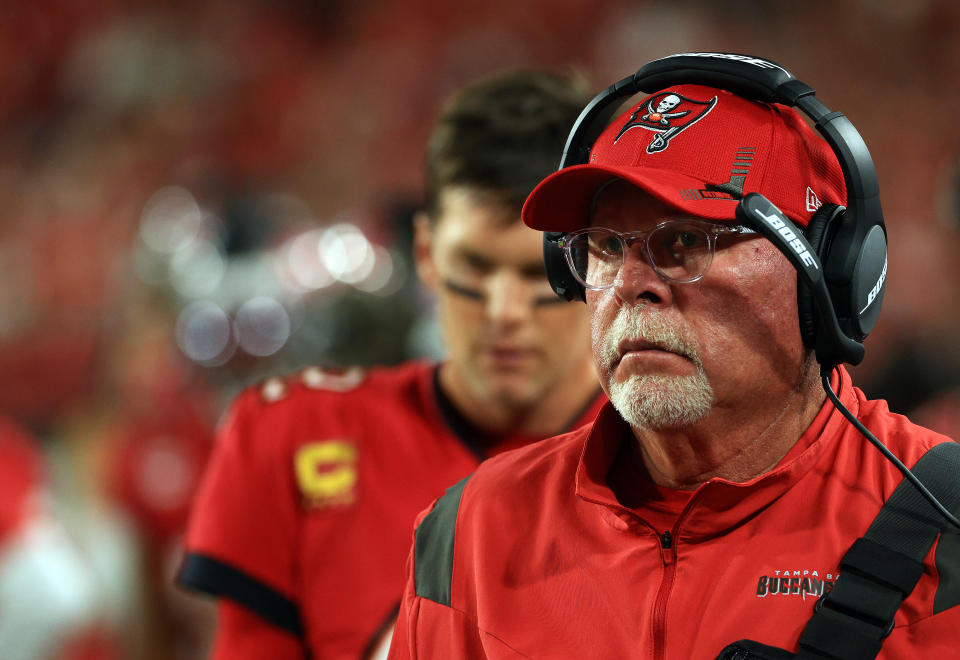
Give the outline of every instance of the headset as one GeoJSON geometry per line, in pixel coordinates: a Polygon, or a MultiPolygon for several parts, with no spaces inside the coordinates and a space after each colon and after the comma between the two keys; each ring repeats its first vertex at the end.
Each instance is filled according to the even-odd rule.
{"type": "MultiPolygon", "coordinates": [[[[960,523],[897,458],[844,407],[830,386],[830,374],[840,363],[859,364],[865,355],[863,342],[877,322],[885,289],[887,266],[887,242],[875,166],[864,141],[851,122],[842,113],[831,110],[815,97],[814,89],[794,77],[787,69],[770,60],[742,54],[705,52],[670,55],[653,61],[600,93],[585,107],[569,134],[559,168],[588,163],[591,148],[626,98],[642,92],[651,93],[680,84],[698,84],[726,90],[746,99],[798,108],[806,114],[837,156],[847,191],[847,207],[826,203],[819,208],[805,229],[798,228],[786,215],[760,193],[747,193],[735,208],[737,221],[767,238],[788,258],[798,272],[798,310],[803,343],[814,350],[821,369],[821,381],[831,401],[862,434],[881,451],[946,519],[959,528],[960,523]]],[[[554,291],[565,300],[585,300],[585,289],[572,276],[560,246],[564,232],[544,232],[543,249],[547,276],[554,291]]]]}
{"type": "MultiPolygon", "coordinates": [[[[803,343],[815,350],[820,364],[859,363],[864,355],[863,341],[877,322],[885,288],[887,254],[885,229],[875,168],[865,143],[850,121],[841,113],[830,110],[815,97],[815,91],[777,63],[762,58],[730,53],[685,53],[657,59],[598,94],[582,112],[568,137],[559,169],[588,162],[592,146],[626,98],[641,92],[651,93],[678,84],[699,84],[724,89],[747,99],[799,108],[810,118],[837,156],[847,188],[847,208],[829,203],[820,207],[800,238],[809,254],[815,255],[815,266],[806,266],[780,232],[759,214],[772,212],[789,228],[795,228],[792,222],[757,192],[744,197],[736,212],[738,221],[770,238],[799,269],[798,304],[803,343]]],[[[563,233],[544,232],[544,259],[549,280],[556,294],[568,300],[585,300],[585,289],[572,277],[558,243],[563,233]]]]}

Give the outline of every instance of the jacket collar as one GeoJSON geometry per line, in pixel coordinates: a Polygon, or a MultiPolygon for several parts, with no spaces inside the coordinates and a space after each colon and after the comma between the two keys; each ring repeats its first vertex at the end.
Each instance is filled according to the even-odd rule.
{"type": "MultiPolygon", "coordinates": [[[[710,479],[695,491],[674,527],[674,534],[690,540],[704,539],[719,535],[743,522],[784,494],[814,467],[826,446],[845,432],[848,422],[828,399],[811,424],[794,446],[772,470],[747,482],[736,483],[720,478],[710,479]]],[[[638,517],[642,520],[642,506],[635,510],[629,509],[620,504],[607,481],[607,476],[625,438],[632,438],[628,425],[608,402],[602,409],[586,439],[576,473],[576,495],[582,499],[606,507],[618,520],[610,521],[618,527],[633,527],[638,517]]],[[[848,372],[842,366],[834,372],[831,383],[842,403],[857,416],[859,407],[848,372]]]]}

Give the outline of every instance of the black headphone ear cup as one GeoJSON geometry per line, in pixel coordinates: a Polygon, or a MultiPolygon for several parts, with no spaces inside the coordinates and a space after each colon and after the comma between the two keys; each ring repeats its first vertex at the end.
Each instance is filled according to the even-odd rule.
{"type": "Polygon", "coordinates": [[[546,273],[549,283],[556,294],[567,301],[579,300],[585,302],[585,290],[574,278],[569,268],[559,241],[564,238],[565,234],[558,232],[543,232],[543,254],[546,273]]]}
{"type": "MultiPolygon", "coordinates": [[[[843,215],[845,207],[834,204],[825,204],[819,208],[810,221],[805,230],[805,236],[812,247],[818,260],[822,265],[825,261],[825,255],[829,241],[830,230],[843,215]]],[[[801,335],[805,346],[815,349],[817,336],[817,328],[819,316],[813,291],[802,279],[798,279],[797,297],[799,322],[801,335]]]]}

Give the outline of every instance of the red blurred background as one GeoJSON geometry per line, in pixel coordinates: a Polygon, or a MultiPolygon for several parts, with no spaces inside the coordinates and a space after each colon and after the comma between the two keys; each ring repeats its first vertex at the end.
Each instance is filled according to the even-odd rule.
{"type": "MultiPolygon", "coordinates": [[[[960,175],[960,85],[960,4],[947,0],[749,1],[509,0],[449,4],[440,0],[214,0],[198,3],[174,0],[4,2],[0,21],[0,413],[28,434],[47,469],[36,487],[46,493],[50,516],[65,528],[82,558],[98,614],[84,633],[67,637],[57,657],[162,659],[202,657],[210,611],[167,587],[190,495],[206,455],[213,426],[230,395],[261,377],[313,363],[387,363],[440,352],[427,296],[412,278],[408,258],[411,212],[421,200],[423,146],[441,99],[477,75],[516,66],[583,71],[599,90],[656,57],[679,51],[723,50],[761,55],[782,63],[858,126],[876,161],[890,241],[889,277],[883,315],[854,378],[871,395],[888,397],[893,408],[957,436],[960,432],[960,175]]],[[[0,461],[19,460],[4,449],[0,461]]]]}

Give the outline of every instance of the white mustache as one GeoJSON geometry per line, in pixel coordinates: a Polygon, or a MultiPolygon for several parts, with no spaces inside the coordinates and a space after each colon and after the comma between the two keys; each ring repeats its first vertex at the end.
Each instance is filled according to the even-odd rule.
{"type": "Polygon", "coordinates": [[[687,357],[699,367],[702,363],[698,350],[684,335],[681,330],[655,313],[651,313],[641,306],[626,306],[620,308],[613,322],[605,331],[601,347],[601,356],[604,366],[608,368],[621,359],[620,344],[625,340],[635,340],[640,339],[652,343],[665,350],[687,357]]]}

